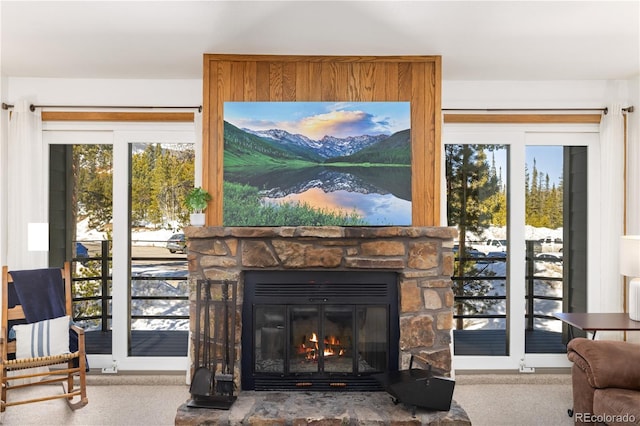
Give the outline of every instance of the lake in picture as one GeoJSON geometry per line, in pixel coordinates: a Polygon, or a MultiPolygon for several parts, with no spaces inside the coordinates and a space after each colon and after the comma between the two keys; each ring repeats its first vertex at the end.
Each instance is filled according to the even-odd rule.
{"type": "Polygon", "coordinates": [[[410,102],[224,102],[224,117],[223,225],[230,226],[395,226],[411,225],[411,163],[410,102]]]}

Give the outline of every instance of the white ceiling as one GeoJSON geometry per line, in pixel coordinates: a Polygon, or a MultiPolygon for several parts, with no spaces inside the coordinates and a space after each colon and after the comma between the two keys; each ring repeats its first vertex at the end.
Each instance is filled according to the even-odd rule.
{"type": "Polygon", "coordinates": [[[640,74],[640,1],[409,1],[137,1],[18,1],[2,0],[0,4],[1,32],[1,73],[13,77],[127,78],[201,78],[203,53],[350,55],[442,55],[444,80],[535,80],[628,79],[640,74]]]}

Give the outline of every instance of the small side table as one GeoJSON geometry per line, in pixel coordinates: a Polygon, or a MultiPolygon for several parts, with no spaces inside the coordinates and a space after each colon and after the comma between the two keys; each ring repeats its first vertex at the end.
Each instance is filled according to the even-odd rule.
{"type": "MultiPolygon", "coordinates": [[[[640,331],[640,321],[632,321],[627,313],[555,313],[553,316],[573,327],[589,332],[593,332],[592,339],[595,339],[597,331],[640,331]]],[[[572,328],[570,330],[570,337],[573,338],[572,328]]]]}

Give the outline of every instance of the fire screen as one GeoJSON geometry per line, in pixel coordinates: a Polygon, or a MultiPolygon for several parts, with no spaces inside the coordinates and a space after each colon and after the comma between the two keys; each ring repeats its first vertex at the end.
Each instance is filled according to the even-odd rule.
{"type": "Polygon", "coordinates": [[[397,369],[398,349],[397,278],[395,273],[373,273],[279,272],[251,271],[246,273],[243,315],[243,388],[262,390],[287,389],[324,390],[328,387],[349,390],[373,389],[379,387],[369,375],[397,369]]]}

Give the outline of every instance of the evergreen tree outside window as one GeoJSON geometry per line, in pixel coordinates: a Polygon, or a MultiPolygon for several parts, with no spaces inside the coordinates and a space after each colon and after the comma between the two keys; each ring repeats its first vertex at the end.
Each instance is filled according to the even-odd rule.
{"type": "Polygon", "coordinates": [[[489,278],[496,273],[487,268],[478,267],[479,262],[484,262],[485,253],[478,253],[471,245],[483,237],[484,230],[492,226],[505,227],[507,215],[506,186],[501,179],[502,170],[497,170],[495,157],[496,153],[505,159],[501,163],[506,164],[506,146],[497,145],[461,144],[463,145],[445,145],[447,186],[447,219],[449,226],[457,226],[459,233],[456,268],[453,274],[460,279],[454,280],[454,292],[457,297],[463,297],[457,301],[455,307],[456,329],[460,330],[465,328],[465,322],[462,316],[486,313],[488,309],[500,304],[504,305],[504,301],[481,298],[491,294],[496,281],[489,278]],[[488,279],[474,279],[481,275],[488,279]],[[491,161],[487,157],[487,152],[491,153],[491,161]],[[464,299],[464,297],[477,297],[476,299],[464,299]]]}

